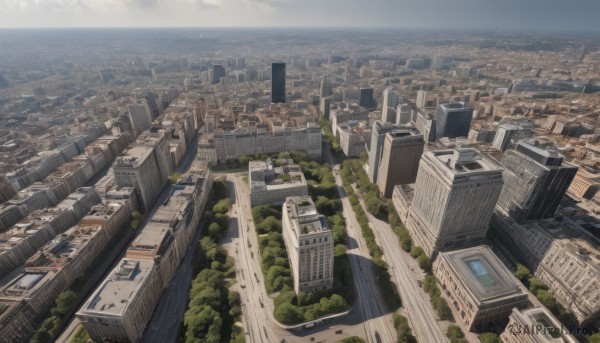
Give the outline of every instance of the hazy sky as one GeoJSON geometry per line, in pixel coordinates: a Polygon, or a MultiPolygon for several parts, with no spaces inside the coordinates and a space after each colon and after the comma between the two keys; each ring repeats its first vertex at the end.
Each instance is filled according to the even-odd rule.
{"type": "Polygon", "coordinates": [[[600,31],[600,0],[595,0],[0,0],[0,27],[99,27],[212,26],[261,26],[314,26],[374,27],[475,29],[483,28],[586,31],[600,31]]]}

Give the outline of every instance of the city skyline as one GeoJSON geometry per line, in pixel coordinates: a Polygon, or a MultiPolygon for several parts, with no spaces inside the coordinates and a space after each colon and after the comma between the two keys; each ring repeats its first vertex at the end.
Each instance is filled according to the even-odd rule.
{"type": "Polygon", "coordinates": [[[174,1],[158,0],[50,0],[41,2],[33,0],[0,0],[0,28],[60,28],[83,27],[319,27],[353,28],[360,27],[382,28],[471,30],[494,29],[513,31],[590,31],[597,32],[600,28],[594,20],[594,13],[600,12],[600,4],[585,0],[577,0],[570,2],[533,0],[525,2],[514,0],[499,2],[460,0],[450,2],[431,0],[418,2],[384,0],[373,2],[358,0],[347,2],[339,0],[322,1],[310,0],[305,1],[289,0],[178,0],[174,1]],[[338,15],[331,17],[332,11],[338,15]]]}

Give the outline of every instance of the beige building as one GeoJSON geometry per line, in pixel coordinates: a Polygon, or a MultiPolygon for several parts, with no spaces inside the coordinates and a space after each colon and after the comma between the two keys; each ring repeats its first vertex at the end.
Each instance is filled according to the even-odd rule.
{"type": "Polygon", "coordinates": [[[510,238],[525,260],[525,262],[539,279],[543,281],[562,306],[572,311],[580,325],[592,322],[600,316],[600,251],[600,241],[586,230],[567,217],[562,217],[561,222],[554,219],[548,219],[520,224],[495,214],[494,221],[510,238]]]}
{"type": "Polygon", "coordinates": [[[272,133],[263,128],[237,129],[233,130],[214,132],[213,139],[214,153],[206,151],[202,154],[209,157],[216,156],[219,162],[224,162],[228,160],[234,160],[246,155],[254,155],[258,153],[272,153],[284,151],[291,151],[298,150],[305,151],[309,157],[317,158],[321,157],[322,149],[322,135],[320,126],[314,122],[309,122],[302,126],[287,126],[280,129],[274,129],[272,133]]]}
{"type": "Polygon", "coordinates": [[[541,307],[537,307],[521,311],[515,308],[512,312],[509,318],[509,322],[504,332],[501,334],[501,338],[504,343],[576,343],[578,342],[560,322],[545,308],[541,307]]]}
{"type": "Polygon", "coordinates": [[[383,146],[382,155],[380,159],[380,165],[378,169],[377,185],[382,195],[387,198],[392,197],[393,190],[395,185],[415,183],[419,166],[420,159],[423,152],[424,144],[423,136],[415,129],[405,129],[395,130],[386,134],[383,146]]]}
{"type": "Polygon", "coordinates": [[[474,148],[452,150],[442,150],[425,152],[422,156],[406,223],[407,228],[416,245],[421,246],[429,256],[435,257],[436,252],[481,244],[485,238],[493,210],[503,185],[502,176],[502,168],[482,155],[474,148]]]}
{"type": "Polygon", "coordinates": [[[310,196],[300,196],[298,197],[288,197],[283,205],[282,212],[283,236],[292,270],[294,282],[294,289],[297,293],[301,292],[308,293],[331,288],[333,283],[334,246],[332,234],[327,225],[326,218],[319,214],[310,196]]]}
{"type": "Polygon", "coordinates": [[[597,192],[600,187],[600,174],[594,174],[580,167],[570,185],[567,190],[567,194],[570,195],[579,200],[582,199],[593,199],[597,192]]]}
{"type": "Polygon", "coordinates": [[[56,237],[40,249],[22,265],[0,280],[0,326],[2,330],[2,336],[0,342],[18,342],[32,334],[37,324],[37,320],[49,310],[58,295],[72,284],[74,280],[82,274],[90,264],[106,246],[116,231],[126,220],[135,205],[129,200],[118,200],[110,199],[108,203],[95,205],[89,213],[73,227],[56,237]]]}
{"type": "Polygon", "coordinates": [[[298,165],[288,164],[280,167],[276,167],[271,159],[264,161],[249,161],[249,168],[250,201],[252,207],[259,205],[268,204],[279,205],[283,203],[288,196],[304,196],[308,194],[307,184],[303,174],[298,165]]]}
{"type": "Polygon", "coordinates": [[[141,230],[129,247],[125,256],[120,263],[93,293],[76,315],[82,322],[92,339],[96,341],[108,340],[137,342],[141,340],[143,332],[152,315],[164,288],[168,285],[175,273],[193,237],[203,212],[213,179],[210,170],[198,170],[193,168],[195,175],[188,175],[183,178],[183,183],[171,186],[171,195],[161,205],[149,221],[141,230]]]}
{"type": "Polygon", "coordinates": [[[141,260],[122,259],[118,265],[110,273],[77,313],[77,316],[81,321],[91,338],[96,341],[138,342],[145,327],[153,312],[162,290],[156,275],[156,267],[153,261],[141,260]]]}
{"type": "Polygon", "coordinates": [[[521,284],[487,246],[477,246],[470,248],[446,252],[440,252],[434,264],[433,270],[443,294],[447,299],[456,320],[469,331],[486,331],[488,324],[496,320],[508,317],[513,308],[524,308],[528,303],[528,295],[521,284]]]}

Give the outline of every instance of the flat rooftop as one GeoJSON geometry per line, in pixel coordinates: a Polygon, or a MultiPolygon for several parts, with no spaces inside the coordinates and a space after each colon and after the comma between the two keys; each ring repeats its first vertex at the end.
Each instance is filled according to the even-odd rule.
{"type": "Polygon", "coordinates": [[[137,167],[141,163],[153,153],[153,147],[150,147],[141,145],[137,145],[131,147],[127,149],[123,155],[119,156],[115,159],[115,167],[124,166],[128,166],[137,167]]]}
{"type": "Polygon", "coordinates": [[[22,266],[9,274],[0,281],[0,299],[5,300],[20,300],[29,297],[42,288],[56,276],[58,272],[53,270],[35,271],[28,271],[22,266]]]}
{"type": "Polygon", "coordinates": [[[147,280],[154,268],[154,261],[148,261],[127,259],[125,258],[111,271],[109,276],[104,281],[96,290],[83,306],[79,313],[92,314],[120,316],[125,312],[130,301],[135,298],[141,287],[147,280]]]}
{"type": "Polygon", "coordinates": [[[525,294],[518,282],[488,246],[477,246],[476,247],[453,251],[440,253],[447,256],[448,260],[456,272],[467,288],[482,302],[504,297],[525,294]]]}
{"type": "Polygon", "coordinates": [[[461,149],[450,149],[425,152],[423,156],[428,156],[430,160],[434,162],[438,168],[456,175],[463,174],[490,171],[502,172],[502,168],[495,163],[483,156],[480,152],[473,148],[463,148],[461,149]]]}
{"type": "Polygon", "coordinates": [[[287,197],[285,204],[286,210],[290,219],[298,229],[297,236],[309,234],[318,233],[329,230],[324,216],[320,215],[317,210],[315,205],[310,196],[301,196],[299,197],[287,197]]]}

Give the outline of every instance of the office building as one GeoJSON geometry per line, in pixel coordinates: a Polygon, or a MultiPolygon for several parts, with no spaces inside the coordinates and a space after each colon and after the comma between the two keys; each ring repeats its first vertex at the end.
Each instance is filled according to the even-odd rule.
{"type": "Polygon", "coordinates": [[[328,97],[333,95],[333,91],[331,82],[329,78],[325,75],[323,75],[320,85],[320,96],[321,98],[328,97]]]}
{"type": "Polygon", "coordinates": [[[0,204],[7,202],[9,200],[17,195],[17,192],[14,187],[10,181],[6,176],[7,175],[2,174],[1,176],[0,174],[0,204]]]}
{"type": "Polygon", "coordinates": [[[383,151],[383,147],[385,139],[387,133],[390,132],[396,128],[395,126],[388,122],[381,121],[377,120],[373,125],[371,133],[371,138],[369,146],[368,157],[369,157],[368,164],[368,174],[369,178],[372,183],[376,183],[379,171],[379,166],[381,162],[381,156],[383,151]]]}
{"type": "Polygon", "coordinates": [[[374,91],[372,87],[367,87],[369,88],[361,88],[360,87],[358,96],[359,100],[359,106],[361,106],[365,108],[370,109],[375,107],[375,102],[373,97],[374,95],[374,91]]]}
{"type": "Polygon", "coordinates": [[[467,107],[465,103],[461,102],[450,102],[452,103],[440,104],[436,110],[436,139],[443,137],[455,138],[456,137],[467,137],[469,133],[473,112],[473,108],[467,107]]]}
{"type": "Polygon", "coordinates": [[[464,149],[429,151],[422,155],[414,188],[414,194],[409,211],[406,225],[416,245],[421,246],[428,255],[435,257],[437,252],[481,244],[486,235],[493,210],[502,188],[502,168],[472,148],[464,149]]]}
{"type": "Polygon", "coordinates": [[[516,141],[530,137],[532,135],[532,131],[533,125],[527,122],[508,122],[506,123],[500,124],[492,142],[492,147],[498,150],[506,150],[509,145],[516,141]]]}
{"type": "Polygon", "coordinates": [[[249,155],[254,155],[258,153],[273,153],[277,152],[298,150],[305,151],[309,157],[316,158],[321,157],[322,151],[322,134],[320,126],[314,122],[307,122],[305,126],[301,127],[286,127],[270,133],[265,130],[257,130],[237,129],[229,131],[214,132],[212,145],[209,143],[201,147],[201,156],[216,156],[216,160],[221,163],[231,160],[235,160],[242,156],[249,155]]]}
{"type": "Polygon", "coordinates": [[[279,205],[283,203],[288,196],[304,196],[308,194],[307,183],[299,165],[289,164],[279,167],[275,167],[272,160],[268,159],[267,161],[249,161],[249,168],[250,203],[252,207],[265,204],[279,205]]]}
{"type": "Polygon", "coordinates": [[[286,63],[272,63],[271,76],[271,103],[286,103],[286,63]]]}
{"type": "Polygon", "coordinates": [[[385,137],[380,164],[378,171],[377,184],[381,195],[390,199],[395,185],[414,183],[416,179],[420,160],[424,147],[423,135],[413,128],[404,128],[388,132],[385,137]]]}
{"type": "Polygon", "coordinates": [[[425,108],[427,103],[427,91],[421,90],[419,90],[418,92],[417,90],[416,105],[418,109],[425,108]]]}
{"type": "Polygon", "coordinates": [[[334,253],[333,236],[327,225],[326,218],[318,212],[314,203],[310,196],[301,196],[299,197],[287,197],[282,209],[282,230],[294,281],[294,290],[298,293],[308,293],[331,288],[333,284],[334,253]]]}
{"type": "Polygon", "coordinates": [[[362,152],[365,151],[367,146],[370,146],[371,133],[371,129],[368,125],[368,122],[349,121],[346,123],[341,123],[336,126],[336,131],[339,137],[340,146],[347,157],[359,157],[362,152]]]}
{"type": "Polygon", "coordinates": [[[413,110],[409,104],[405,103],[401,103],[399,104],[398,104],[395,111],[396,115],[396,119],[395,121],[396,125],[405,125],[411,122],[412,118],[413,110]]]}
{"type": "Polygon", "coordinates": [[[539,137],[522,140],[517,143],[516,149],[506,151],[500,163],[505,169],[503,173],[504,185],[496,208],[502,213],[509,216],[518,221],[552,217],[576,174],[578,167],[565,162],[563,155],[557,151],[552,141],[539,137]]]}
{"type": "Polygon", "coordinates": [[[211,72],[212,80],[208,80],[213,84],[217,84],[221,82],[221,78],[225,76],[226,75],[224,66],[222,65],[213,65],[212,68],[211,72]]]}
{"type": "Polygon", "coordinates": [[[133,104],[128,104],[128,111],[130,122],[134,135],[136,136],[140,134],[149,128],[152,122],[152,115],[150,109],[146,103],[137,103],[133,104]]]}
{"type": "Polygon", "coordinates": [[[534,276],[541,280],[555,297],[558,303],[572,312],[579,326],[583,326],[593,322],[600,318],[600,249],[600,243],[594,235],[594,226],[598,226],[598,221],[594,219],[592,223],[588,223],[580,218],[563,216],[560,220],[553,218],[518,223],[511,219],[496,213],[493,217],[494,226],[500,228],[510,241],[524,263],[534,272],[534,276]]]}
{"type": "Polygon", "coordinates": [[[139,202],[141,211],[145,212],[151,208],[162,189],[168,181],[168,175],[162,175],[155,147],[145,146],[133,146],[126,150],[123,156],[118,156],[112,167],[116,182],[118,187],[132,187],[136,190],[136,194],[139,202]]]}
{"type": "Polygon", "coordinates": [[[321,114],[325,119],[329,119],[330,114],[330,110],[332,98],[330,97],[322,97],[320,100],[320,110],[321,114]]]}
{"type": "Polygon", "coordinates": [[[387,87],[383,93],[383,97],[382,112],[381,121],[391,123],[396,123],[396,108],[399,104],[400,96],[396,90],[391,87],[387,87]]]}
{"type": "Polygon", "coordinates": [[[585,199],[592,200],[597,193],[600,188],[600,174],[594,170],[581,167],[577,172],[568,189],[567,190],[567,194],[573,197],[578,200],[585,199]]]}
{"type": "Polygon", "coordinates": [[[87,300],[76,314],[92,339],[96,341],[139,342],[146,326],[154,311],[161,294],[173,277],[195,233],[212,186],[212,175],[210,170],[204,170],[202,174],[185,176],[183,183],[171,186],[170,196],[165,200],[136,237],[129,247],[125,256],[87,300]]]}
{"type": "Polygon", "coordinates": [[[454,318],[470,331],[487,331],[492,321],[506,319],[512,312],[513,308],[523,309],[528,305],[528,295],[521,283],[492,251],[488,246],[477,246],[470,248],[448,252],[440,252],[433,266],[433,272],[444,295],[448,298],[448,302],[454,314],[454,318]]]}
{"type": "Polygon", "coordinates": [[[81,321],[87,332],[94,341],[137,342],[141,340],[141,335],[149,319],[153,312],[162,290],[156,275],[156,267],[153,261],[141,260],[122,259],[78,312],[77,316],[81,321]]]}

